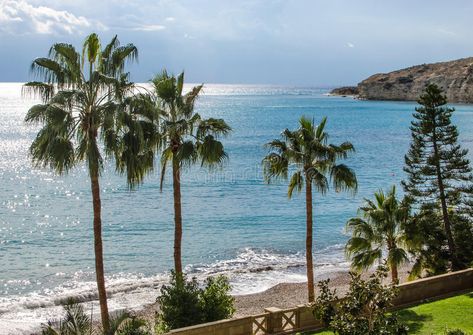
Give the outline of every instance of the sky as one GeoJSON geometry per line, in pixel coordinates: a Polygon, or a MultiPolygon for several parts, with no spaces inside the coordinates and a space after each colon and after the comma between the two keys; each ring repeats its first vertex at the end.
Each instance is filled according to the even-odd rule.
{"type": "Polygon", "coordinates": [[[185,70],[187,82],[204,83],[262,84],[321,87],[355,84],[371,75],[418,64],[442,61],[473,56],[473,1],[469,0],[275,0],[0,0],[0,82],[20,82],[32,80],[29,67],[33,58],[46,56],[50,46],[57,42],[68,42],[80,48],[86,35],[96,31],[105,45],[116,33],[122,44],[134,43],[139,49],[139,63],[129,67],[133,81],[142,82],[147,81],[164,68],[175,74],[185,70]]]}

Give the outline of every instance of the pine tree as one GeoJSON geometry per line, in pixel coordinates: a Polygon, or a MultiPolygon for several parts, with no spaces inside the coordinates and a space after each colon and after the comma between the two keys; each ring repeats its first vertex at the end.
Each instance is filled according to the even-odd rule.
{"type": "MultiPolygon", "coordinates": [[[[429,212],[431,217],[438,217],[445,237],[450,265],[454,271],[466,266],[471,260],[459,256],[458,246],[464,244],[463,240],[472,236],[471,214],[473,213],[473,190],[472,183],[473,179],[472,170],[466,157],[468,152],[458,144],[458,131],[456,126],[452,124],[451,119],[454,109],[446,106],[447,100],[441,89],[431,83],[417,101],[421,106],[415,109],[414,118],[410,127],[412,139],[411,146],[405,158],[405,168],[408,178],[402,183],[408,199],[418,211],[419,215],[424,216],[429,212]],[[465,234],[456,234],[456,223],[465,234]]],[[[426,242],[429,237],[425,236],[426,242]]]]}

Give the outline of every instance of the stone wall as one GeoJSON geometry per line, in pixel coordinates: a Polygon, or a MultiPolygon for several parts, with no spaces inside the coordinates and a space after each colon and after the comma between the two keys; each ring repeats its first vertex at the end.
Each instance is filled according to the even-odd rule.
{"type": "Polygon", "coordinates": [[[398,308],[404,307],[409,305],[416,304],[425,300],[452,295],[459,292],[471,290],[473,289],[473,268],[468,269],[446,274],[436,276],[417,280],[399,285],[399,293],[393,302],[394,306],[398,308]]]}

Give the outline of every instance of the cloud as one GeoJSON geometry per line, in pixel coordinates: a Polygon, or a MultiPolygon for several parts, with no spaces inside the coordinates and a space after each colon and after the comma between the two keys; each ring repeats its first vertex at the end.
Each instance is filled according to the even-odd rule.
{"type": "Polygon", "coordinates": [[[346,46],[347,44],[347,47],[351,48],[355,48],[355,45],[353,43],[349,42],[347,42],[346,46]]]}
{"type": "Polygon", "coordinates": [[[174,22],[175,20],[175,18],[173,17],[167,17],[166,16],[165,21],[170,22],[174,22]]]}
{"type": "Polygon", "coordinates": [[[99,22],[93,21],[88,19],[83,16],[77,16],[65,10],[56,10],[52,8],[44,6],[34,6],[23,0],[0,0],[0,32],[5,32],[13,34],[26,34],[30,33],[47,34],[70,34],[79,33],[85,30],[95,29],[106,30],[105,26],[99,22]]]}
{"type": "Polygon", "coordinates": [[[146,31],[144,32],[158,31],[166,29],[167,28],[163,25],[155,24],[151,24],[149,25],[139,25],[135,27],[132,28],[132,30],[137,31],[146,31]]]}
{"type": "Polygon", "coordinates": [[[437,29],[438,32],[444,35],[451,36],[456,36],[458,35],[454,32],[450,30],[449,30],[441,27],[437,29]]]}

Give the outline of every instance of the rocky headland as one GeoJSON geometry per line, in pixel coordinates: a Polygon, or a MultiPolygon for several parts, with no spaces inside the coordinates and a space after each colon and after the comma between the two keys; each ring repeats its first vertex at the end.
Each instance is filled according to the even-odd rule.
{"type": "Polygon", "coordinates": [[[473,57],[451,61],[419,65],[387,73],[382,73],[373,75],[359,83],[356,87],[345,87],[333,90],[331,95],[354,95],[346,92],[357,92],[357,97],[361,99],[372,100],[417,100],[419,96],[428,84],[436,84],[444,90],[449,102],[462,103],[473,103],[473,57]]]}

